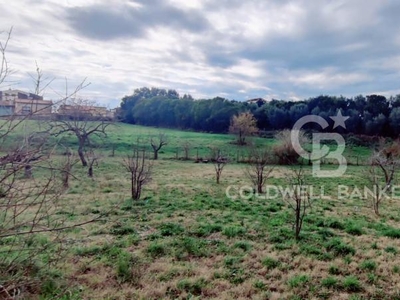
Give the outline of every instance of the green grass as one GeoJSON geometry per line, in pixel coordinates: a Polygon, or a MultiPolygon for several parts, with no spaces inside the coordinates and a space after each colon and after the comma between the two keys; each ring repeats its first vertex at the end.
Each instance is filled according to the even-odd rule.
{"type": "MultiPolygon", "coordinates": [[[[128,175],[121,167],[121,161],[138,137],[147,138],[158,133],[160,129],[121,124],[111,130],[107,141],[94,140],[101,157],[93,180],[88,180],[85,169],[76,164],[73,171],[76,178],[71,178],[71,187],[62,194],[62,207],[57,210],[57,218],[67,218],[68,222],[87,220],[101,215],[101,219],[78,229],[68,230],[62,238],[67,248],[66,258],[59,267],[61,276],[44,281],[43,293],[48,294],[51,289],[59,291],[67,284],[69,291],[79,299],[93,298],[106,299],[198,299],[267,298],[279,293],[282,299],[338,298],[344,293],[359,293],[363,299],[373,299],[380,288],[390,290],[398,278],[400,262],[398,251],[400,246],[397,222],[399,206],[396,201],[384,201],[381,206],[382,217],[376,217],[365,201],[357,199],[337,200],[335,196],[339,184],[356,185],[365,184],[366,167],[350,165],[345,177],[336,179],[311,177],[311,167],[305,166],[307,183],[324,187],[325,195],[333,196],[331,200],[314,199],[309,214],[305,217],[300,241],[294,240],[293,213],[288,204],[279,197],[267,200],[260,197],[245,199],[229,199],[225,193],[227,186],[251,185],[245,174],[245,165],[233,162],[226,165],[219,186],[215,182],[213,164],[196,164],[192,161],[175,160],[176,151],[185,140],[192,144],[191,157],[208,155],[211,147],[219,147],[234,157],[238,148],[228,142],[233,141],[233,136],[165,130],[169,137],[169,144],[163,149],[159,160],[155,162],[152,180],[143,190],[141,201],[130,201],[128,175]],[[116,145],[115,157],[109,157],[111,145],[116,145]],[[316,275],[310,270],[319,270],[316,275]]],[[[286,185],[290,168],[276,165],[272,176],[267,184],[286,185]]],[[[23,240],[30,245],[51,246],[57,235],[43,235],[33,240],[23,240]]],[[[11,248],[12,240],[5,238],[0,240],[1,250],[11,248]]],[[[72,147],[76,146],[73,136],[66,136],[63,142],[72,147]]],[[[17,254],[8,257],[0,252],[0,262],[17,258],[17,254]]],[[[43,255],[35,268],[39,271],[48,258],[43,255]]],[[[275,141],[258,139],[257,143],[272,145],[275,141]]],[[[354,148],[353,151],[367,156],[368,150],[354,148]]],[[[33,170],[37,180],[46,171],[33,170]]],[[[0,272],[0,282],[5,282],[6,276],[0,272]]],[[[19,270],[30,270],[22,262],[19,270]]],[[[56,291],[52,298],[63,298],[56,291]]],[[[64,156],[54,156],[55,163],[64,156]]],[[[334,170],[335,165],[323,166],[334,170]]],[[[28,257],[27,253],[19,257],[28,257]]]]}
{"type": "Polygon", "coordinates": [[[288,286],[291,288],[295,288],[299,287],[303,285],[306,285],[310,280],[309,276],[305,275],[297,275],[293,277],[291,277],[288,281],[288,286]]]}

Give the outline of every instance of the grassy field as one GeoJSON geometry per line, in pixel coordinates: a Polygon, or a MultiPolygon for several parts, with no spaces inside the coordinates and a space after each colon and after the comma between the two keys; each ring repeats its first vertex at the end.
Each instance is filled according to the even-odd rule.
{"type": "MultiPolygon", "coordinates": [[[[98,141],[98,152],[102,154],[93,180],[86,177],[86,171],[76,164],[71,186],[62,196],[63,210],[55,213],[67,215],[71,222],[89,219],[105,212],[110,212],[99,221],[82,227],[68,230],[63,236],[66,253],[62,261],[46,272],[54,272],[53,280],[43,282],[41,299],[240,299],[400,299],[400,204],[394,199],[384,200],[381,217],[375,216],[369,202],[358,198],[337,199],[337,185],[362,186],[368,183],[365,178],[366,168],[362,166],[349,166],[347,173],[339,179],[311,177],[311,167],[305,166],[307,184],[323,188],[325,195],[331,196],[329,200],[316,197],[306,218],[300,241],[295,241],[292,226],[294,220],[293,212],[281,198],[271,199],[256,196],[232,199],[225,194],[229,186],[239,187],[250,184],[245,175],[245,165],[234,163],[226,165],[219,186],[215,182],[214,165],[175,160],[176,150],[186,140],[199,149],[201,155],[206,155],[212,146],[235,152],[232,136],[163,130],[168,136],[170,142],[154,165],[154,171],[151,183],[145,187],[142,200],[135,202],[129,199],[129,174],[122,169],[121,160],[136,139],[158,134],[158,129],[126,125],[112,128],[107,140],[98,141]],[[112,143],[116,148],[115,158],[109,156],[112,143]]],[[[276,166],[267,184],[286,186],[290,167],[276,166]]],[[[370,152],[362,147],[348,150],[347,156],[356,154],[365,158],[370,152]]],[[[51,244],[52,235],[40,234],[34,243],[51,244]]],[[[73,137],[64,137],[63,142],[74,147],[73,137]]],[[[258,139],[257,143],[274,144],[273,140],[258,139]]],[[[56,155],[55,160],[63,158],[56,155]]]]}

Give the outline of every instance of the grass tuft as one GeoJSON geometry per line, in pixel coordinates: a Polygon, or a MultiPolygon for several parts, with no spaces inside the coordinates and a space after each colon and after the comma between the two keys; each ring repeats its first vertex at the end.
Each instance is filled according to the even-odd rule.
{"type": "Polygon", "coordinates": [[[350,275],[352,276],[348,276],[343,279],[343,283],[342,283],[344,290],[348,291],[349,292],[358,292],[362,291],[362,287],[357,277],[350,275]]]}

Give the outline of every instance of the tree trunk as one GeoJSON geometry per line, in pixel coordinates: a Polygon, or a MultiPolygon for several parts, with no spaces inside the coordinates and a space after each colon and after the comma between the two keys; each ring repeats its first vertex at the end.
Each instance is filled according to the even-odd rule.
{"type": "Polygon", "coordinates": [[[78,149],[78,154],[82,164],[82,166],[86,167],[87,166],[87,162],[85,156],[84,157],[83,145],[81,142],[78,149]]]}
{"type": "Polygon", "coordinates": [[[131,192],[132,200],[136,200],[135,185],[135,181],[133,176],[133,172],[131,175],[131,192]]]}
{"type": "Polygon", "coordinates": [[[141,185],[138,181],[137,183],[136,190],[135,199],[138,200],[140,199],[141,195],[141,185]]]}
{"type": "Polygon", "coordinates": [[[112,144],[112,148],[111,157],[114,157],[115,155],[115,144],[112,144]]]}
{"type": "Polygon", "coordinates": [[[257,192],[260,194],[262,194],[263,190],[263,181],[264,183],[263,176],[263,169],[262,171],[261,166],[257,166],[257,192]]]}
{"type": "Polygon", "coordinates": [[[380,215],[379,212],[379,205],[377,201],[375,200],[373,204],[375,214],[378,216],[380,215]]]}
{"type": "Polygon", "coordinates": [[[92,165],[91,165],[88,170],[88,177],[92,178],[93,176],[93,169],[92,165]]]}
{"type": "Polygon", "coordinates": [[[262,182],[258,182],[257,188],[257,192],[260,194],[264,193],[263,192],[263,189],[262,182]]]}
{"type": "Polygon", "coordinates": [[[63,177],[62,182],[63,180],[63,187],[65,188],[69,188],[69,173],[65,171],[63,173],[62,179],[63,177]]]}
{"type": "Polygon", "coordinates": [[[154,150],[154,160],[157,160],[158,158],[158,150],[154,150]]]}
{"type": "Polygon", "coordinates": [[[25,168],[24,174],[25,178],[29,178],[28,179],[32,178],[32,168],[28,163],[26,166],[25,164],[24,170],[25,168]]]}
{"type": "Polygon", "coordinates": [[[295,239],[298,240],[300,239],[301,223],[301,200],[296,200],[298,201],[296,207],[296,216],[295,235],[295,239]]]}

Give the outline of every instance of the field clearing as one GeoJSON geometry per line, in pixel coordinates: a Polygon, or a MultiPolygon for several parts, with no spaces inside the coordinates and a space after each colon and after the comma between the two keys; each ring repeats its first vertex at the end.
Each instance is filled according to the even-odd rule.
{"type": "MultiPolygon", "coordinates": [[[[238,188],[251,185],[245,175],[245,164],[228,163],[223,171],[220,184],[216,184],[214,165],[173,159],[175,149],[183,139],[208,145],[225,145],[232,140],[232,136],[166,131],[171,143],[154,163],[152,181],[144,188],[142,200],[134,202],[130,199],[129,175],[121,165],[122,158],[128,152],[130,139],[158,133],[158,129],[122,125],[109,134],[109,140],[97,148],[101,157],[93,179],[87,178],[85,169],[75,164],[70,187],[61,197],[62,208],[55,213],[68,216],[70,222],[83,221],[105,213],[99,221],[65,231],[61,237],[66,251],[63,261],[45,272],[54,272],[54,280],[45,282],[41,299],[233,299],[400,299],[400,202],[395,199],[384,200],[380,217],[375,216],[369,202],[359,198],[337,199],[337,185],[360,186],[367,184],[364,166],[349,166],[346,175],[338,179],[311,177],[311,167],[305,166],[307,184],[323,188],[325,196],[331,196],[329,200],[316,197],[306,218],[300,241],[295,241],[293,230],[293,212],[281,198],[270,199],[260,196],[231,199],[225,194],[229,185],[238,188]],[[109,143],[117,143],[115,157],[110,157],[109,143]]],[[[269,185],[286,186],[291,167],[275,166],[269,185]]],[[[53,234],[40,234],[35,242],[51,245],[53,234]]],[[[53,161],[61,161],[64,157],[56,154],[53,161]]],[[[41,170],[34,170],[35,175],[40,178],[41,170]]],[[[364,148],[353,151],[369,153],[364,148]]],[[[72,136],[70,142],[70,147],[74,145],[72,136]]],[[[335,169],[334,165],[324,167],[335,169]]]]}
{"type": "MultiPolygon", "coordinates": [[[[78,296],[87,299],[133,299],[188,298],[192,297],[222,299],[240,298],[269,299],[310,299],[347,298],[356,295],[393,299],[400,289],[400,259],[398,253],[400,246],[400,239],[388,237],[388,232],[400,233],[398,226],[400,213],[398,201],[384,202],[383,218],[375,217],[367,203],[359,199],[340,201],[315,200],[311,212],[307,217],[301,241],[295,242],[291,227],[292,213],[281,199],[267,200],[255,197],[246,200],[240,199],[232,200],[226,197],[225,190],[229,185],[248,185],[243,175],[243,165],[228,165],[224,171],[221,185],[214,184],[213,165],[161,160],[157,162],[153,182],[147,187],[142,201],[132,204],[128,198],[129,184],[123,174],[109,173],[97,176],[94,181],[76,182],[65,196],[68,206],[76,208],[69,212],[77,218],[93,208],[90,203],[95,200],[99,209],[104,209],[112,203],[123,203],[119,210],[100,224],[96,223],[74,230],[70,238],[78,238],[81,242],[70,246],[66,273],[70,286],[82,286],[83,290],[78,296]],[[89,196],[93,200],[86,202],[81,200],[89,196]]],[[[287,168],[277,166],[272,182],[284,185],[287,168]]],[[[326,191],[334,191],[336,183],[328,180],[324,183],[326,191]]],[[[360,172],[362,167],[349,167],[353,177],[360,172]]],[[[118,161],[107,162],[117,167],[118,161]]],[[[348,177],[341,184],[349,183],[348,177]]]]}

